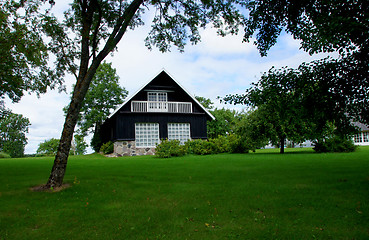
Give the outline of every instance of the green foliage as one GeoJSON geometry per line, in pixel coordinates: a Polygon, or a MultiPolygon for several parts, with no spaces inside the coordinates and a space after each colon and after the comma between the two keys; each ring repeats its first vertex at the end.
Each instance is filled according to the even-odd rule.
{"type": "Polygon", "coordinates": [[[220,135],[226,136],[228,134],[233,133],[238,123],[238,112],[234,110],[222,108],[223,109],[215,109],[211,111],[212,114],[215,118],[215,120],[209,121],[207,123],[207,133],[209,138],[215,138],[219,136],[220,135]]]}
{"type": "Polygon", "coordinates": [[[329,138],[324,139],[318,142],[314,142],[314,151],[319,152],[317,153],[332,152],[351,152],[355,151],[356,147],[352,139],[338,136],[339,135],[336,135],[329,138]]]}
{"type": "MultiPolygon", "coordinates": [[[[369,39],[369,27],[367,23],[369,19],[367,0],[352,1],[340,0],[331,0],[325,1],[321,0],[295,1],[286,1],[282,3],[278,0],[267,1],[263,0],[255,0],[248,3],[250,14],[245,24],[245,40],[256,36],[255,42],[262,56],[266,55],[267,51],[276,43],[279,35],[284,30],[292,34],[294,38],[301,40],[301,45],[303,49],[311,54],[322,52],[338,52],[341,56],[336,60],[330,60],[325,63],[318,63],[309,78],[313,80],[320,79],[325,85],[324,91],[315,95],[315,96],[333,100],[337,108],[332,114],[339,112],[347,113],[361,122],[369,123],[369,106],[368,102],[369,82],[369,45],[367,39],[369,39]]],[[[316,104],[311,102],[311,106],[320,109],[324,104],[316,104]]]]}
{"type": "Polygon", "coordinates": [[[13,102],[18,102],[26,91],[35,92],[38,94],[45,93],[48,87],[53,88],[57,86],[61,86],[63,81],[63,69],[62,64],[58,64],[59,66],[50,67],[49,54],[49,47],[44,41],[42,30],[44,24],[52,25],[46,17],[48,14],[41,14],[38,9],[42,3],[39,1],[16,1],[2,1],[0,4],[0,41],[1,45],[0,50],[0,73],[1,71],[0,80],[0,97],[3,98],[6,94],[13,102]]]}
{"type": "Polygon", "coordinates": [[[90,144],[92,148],[95,152],[99,152],[102,145],[103,144],[100,136],[100,133],[97,129],[94,133],[92,138],[90,144]]]}
{"type": "Polygon", "coordinates": [[[207,109],[210,110],[214,108],[213,104],[215,104],[211,101],[212,100],[204,97],[199,96],[195,96],[196,100],[201,104],[207,109]]]}
{"type": "Polygon", "coordinates": [[[17,114],[13,113],[9,110],[5,109],[2,102],[0,104],[0,151],[8,153],[12,157],[22,157],[24,154],[24,148],[27,143],[26,133],[28,133],[28,127],[31,125],[28,118],[23,117],[21,114],[17,114]]]}
{"type": "Polygon", "coordinates": [[[210,142],[206,140],[199,139],[196,139],[188,141],[185,144],[188,150],[188,153],[191,154],[202,155],[206,155],[215,153],[216,148],[213,142],[210,142]]]}
{"type": "Polygon", "coordinates": [[[52,139],[46,140],[42,143],[40,143],[38,148],[36,152],[36,155],[39,156],[52,156],[56,155],[58,149],[59,143],[60,142],[59,139],[51,138],[52,139]]]}
{"type": "Polygon", "coordinates": [[[187,146],[185,145],[181,145],[179,140],[171,140],[163,139],[156,147],[155,151],[155,155],[161,158],[168,158],[172,157],[181,156],[185,155],[187,152],[187,146]]]}
{"type": "MultiPolygon", "coordinates": [[[[116,73],[116,69],[112,67],[112,63],[103,62],[98,68],[93,78],[88,91],[86,95],[81,108],[80,113],[79,119],[77,124],[79,128],[79,132],[83,135],[88,134],[92,129],[96,129],[96,125],[100,125],[118,105],[122,103],[128,94],[128,92],[125,88],[120,86],[119,81],[119,77],[116,73]]],[[[66,113],[68,109],[65,106],[64,111],[66,113]]]]}
{"type": "Polygon", "coordinates": [[[221,135],[216,138],[214,138],[207,140],[197,139],[186,141],[184,145],[180,145],[180,141],[176,140],[162,140],[160,144],[157,145],[155,155],[161,158],[167,158],[175,156],[182,156],[187,154],[204,155],[224,153],[246,153],[250,150],[246,143],[241,137],[234,134],[230,134],[226,136],[221,135]]]}
{"type": "Polygon", "coordinates": [[[103,144],[102,145],[100,149],[100,153],[101,152],[104,154],[109,154],[114,152],[114,143],[110,141],[108,142],[107,142],[103,144]]]}
{"type": "Polygon", "coordinates": [[[82,155],[86,153],[86,150],[88,146],[84,139],[84,136],[79,134],[75,134],[77,135],[74,135],[74,149],[71,149],[74,151],[74,155],[82,155]]]}
{"type": "Polygon", "coordinates": [[[0,158],[10,158],[12,157],[8,154],[3,152],[0,152],[0,158]]]}

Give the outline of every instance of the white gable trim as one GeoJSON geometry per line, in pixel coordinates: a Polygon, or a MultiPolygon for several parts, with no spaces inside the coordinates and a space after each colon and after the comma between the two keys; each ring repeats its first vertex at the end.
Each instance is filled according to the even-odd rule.
{"type": "Polygon", "coordinates": [[[113,113],[109,115],[107,119],[109,119],[112,117],[124,106],[135,96],[141,91],[156,77],[162,72],[164,71],[166,74],[170,76],[172,80],[190,96],[192,100],[198,104],[206,113],[209,116],[214,120],[215,120],[215,118],[202,104],[198,102],[198,100],[183,87],[174,77],[163,68],[159,73],[155,75],[152,79],[145,84],[138,90],[132,95],[125,100],[122,104],[117,107],[113,113]]]}

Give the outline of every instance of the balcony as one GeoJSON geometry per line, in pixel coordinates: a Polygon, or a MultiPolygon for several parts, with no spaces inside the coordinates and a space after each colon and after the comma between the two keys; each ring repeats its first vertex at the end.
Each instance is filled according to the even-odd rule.
{"type": "Polygon", "coordinates": [[[153,101],[132,101],[131,104],[131,111],[134,112],[157,112],[176,113],[192,113],[192,103],[190,102],[173,102],[153,101]]]}

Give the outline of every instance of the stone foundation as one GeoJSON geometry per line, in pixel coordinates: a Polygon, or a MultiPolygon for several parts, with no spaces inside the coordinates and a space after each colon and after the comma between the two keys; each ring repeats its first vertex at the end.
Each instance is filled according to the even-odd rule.
{"type": "Polygon", "coordinates": [[[114,154],[118,156],[129,156],[148,155],[154,155],[155,153],[155,148],[137,148],[135,144],[135,141],[118,141],[114,142],[114,154]]]}

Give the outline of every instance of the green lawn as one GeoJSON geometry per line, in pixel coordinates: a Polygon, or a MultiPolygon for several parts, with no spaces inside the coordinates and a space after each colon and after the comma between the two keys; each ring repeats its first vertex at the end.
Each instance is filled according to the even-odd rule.
{"type": "Polygon", "coordinates": [[[246,154],[227,154],[204,156],[187,156],[178,158],[160,159],[150,156],[118,158],[106,158],[99,155],[93,155],[70,158],[65,181],[73,186],[58,193],[32,192],[28,188],[45,182],[51,169],[52,158],[0,159],[0,239],[214,239],[369,239],[369,147],[361,147],[357,152],[338,154],[315,154],[309,149],[287,149],[287,154],[281,155],[274,150],[260,150],[256,153],[246,154]]]}

